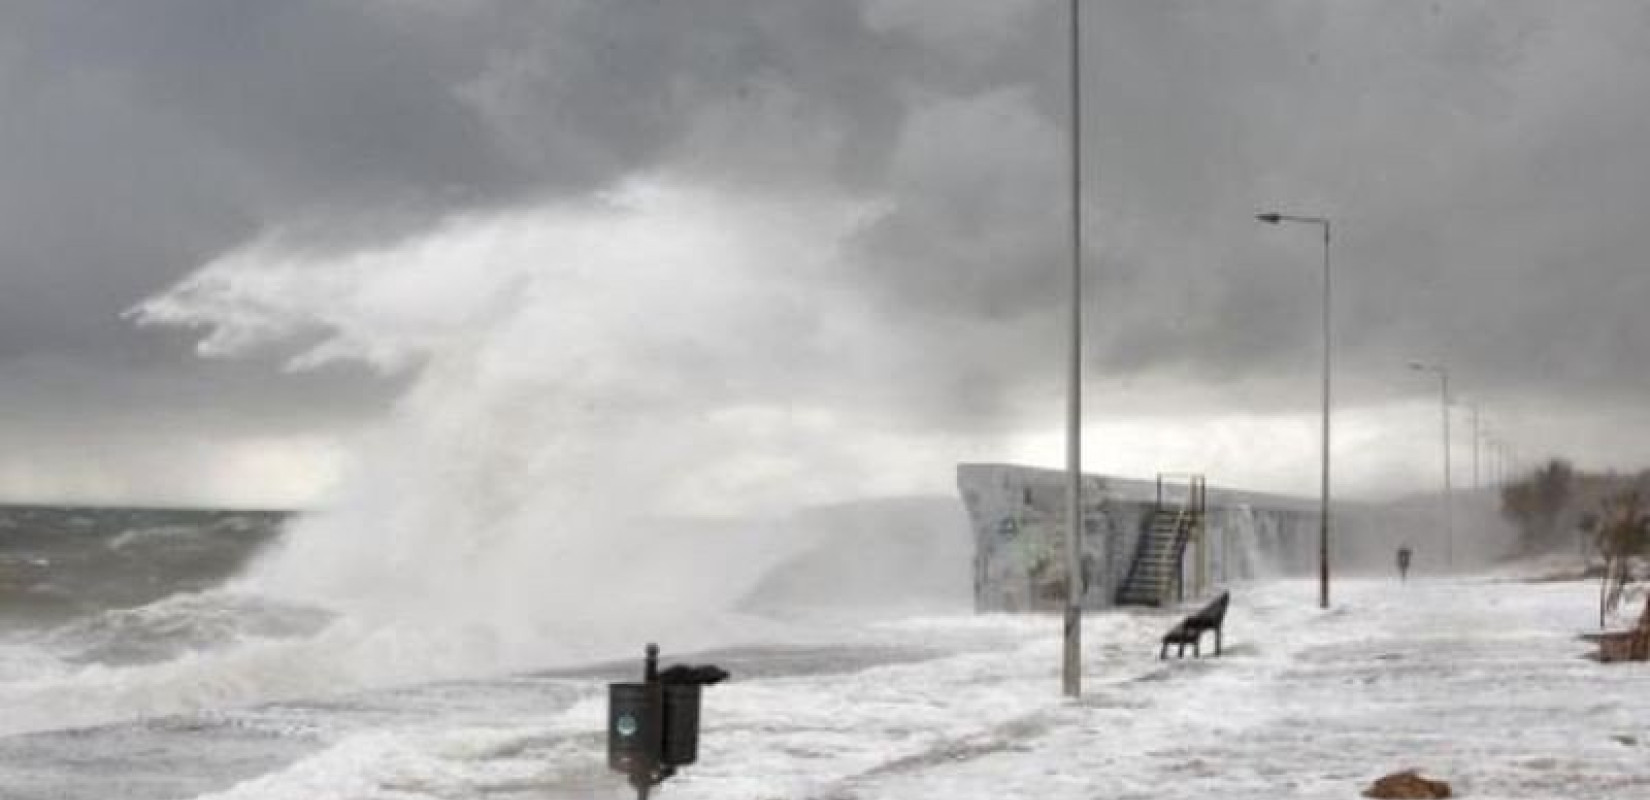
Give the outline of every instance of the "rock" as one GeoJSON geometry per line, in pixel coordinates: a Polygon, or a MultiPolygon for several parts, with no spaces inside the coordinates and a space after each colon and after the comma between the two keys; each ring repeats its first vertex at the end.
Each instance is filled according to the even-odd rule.
{"type": "Polygon", "coordinates": [[[1363,796],[1383,800],[1432,800],[1438,798],[1449,798],[1453,796],[1450,785],[1445,781],[1422,778],[1412,769],[1391,774],[1377,780],[1363,792],[1363,796]]]}
{"type": "Polygon", "coordinates": [[[1626,631],[1600,633],[1597,638],[1599,649],[1597,656],[1598,660],[1606,663],[1626,661],[1650,661],[1650,595],[1647,595],[1644,609],[1633,629],[1626,631]]]}

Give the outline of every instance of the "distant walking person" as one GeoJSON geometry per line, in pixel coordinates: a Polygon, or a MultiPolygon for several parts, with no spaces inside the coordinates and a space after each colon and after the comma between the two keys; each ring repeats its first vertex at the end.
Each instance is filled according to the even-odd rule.
{"type": "Polygon", "coordinates": [[[1407,581],[1407,573],[1411,564],[1412,551],[1408,545],[1404,544],[1397,550],[1396,559],[1401,581],[1407,581]]]}

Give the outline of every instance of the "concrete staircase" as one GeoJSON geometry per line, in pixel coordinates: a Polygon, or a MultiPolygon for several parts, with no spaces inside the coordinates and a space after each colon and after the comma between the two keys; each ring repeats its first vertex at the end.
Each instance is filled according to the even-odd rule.
{"type": "Polygon", "coordinates": [[[1147,531],[1143,534],[1126,578],[1116,597],[1118,605],[1137,605],[1160,606],[1171,600],[1182,566],[1183,554],[1192,533],[1198,523],[1197,514],[1189,508],[1160,508],[1154,513],[1147,531]]]}

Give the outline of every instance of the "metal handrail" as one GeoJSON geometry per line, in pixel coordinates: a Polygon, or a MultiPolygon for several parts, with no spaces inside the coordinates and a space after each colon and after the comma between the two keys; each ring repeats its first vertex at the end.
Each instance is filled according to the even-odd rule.
{"type": "Polygon", "coordinates": [[[1156,497],[1154,505],[1156,509],[1161,510],[1164,506],[1163,484],[1165,478],[1187,478],[1188,495],[1182,506],[1191,506],[1200,512],[1206,509],[1206,497],[1207,489],[1205,476],[1200,473],[1174,473],[1158,473],[1156,479],[1156,497]]]}
{"type": "MultiPolygon", "coordinates": [[[[1159,473],[1157,477],[1156,498],[1153,507],[1154,519],[1172,510],[1173,535],[1174,539],[1167,543],[1171,549],[1168,554],[1175,570],[1172,577],[1177,590],[1183,594],[1184,586],[1179,573],[1183,568],[1185,547],[1194,529],[1201,531],[1206,510],[1206,478],[1199,473],[1159,473]],[[1188,492],[1183,502],[1167,507],[1163,501],[1163,486],[1164,478],[1187,477],[1188,492]]],[[[1156,526],[1155,521],[1142,535],[1141,543],[1137,548],[1118,596],[1137,580],[1145,558],[1144,543],[1156,526]]],[[[1169,586],[1165,584],[1159,587],[1156,602],[1160,604],[1169,599],[1169,586]]]]}
{"type": "Polygon", "coordinates": [[[1183,571],[1185,547],[1192,534],[1191,526],[1196,525],[1201,534],[1206,514],[1207,485],[1205,476],[1200,473],[1169,473],[1157,473],[1155,509],[1160,512],[1164,510],[1163,493],[1164,478],[1186,477],[1187,493],[1185,500],[1175,510],[1175,540],[1173,544],[1174,582],[1177,599],[1183,601],[1185,594],[1183,571]]]}

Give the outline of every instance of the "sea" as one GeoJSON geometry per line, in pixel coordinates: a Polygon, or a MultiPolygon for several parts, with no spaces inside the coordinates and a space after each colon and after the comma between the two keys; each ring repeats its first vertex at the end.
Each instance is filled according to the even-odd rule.
{"type": "MultiPolygon", "coordinates": [[[[454,626],[419,608],[411,621],[267,594],[256,577],[259,563],[281,559],[299,515],[282,511],[0,506],[0,800],[169,800],[185,798],[531,798],[631,796],[604,764],[601,712],[607,682],[637,679],[645,641],[662,640],[668,660],[718,664],[741,680],[805,680],[1002,646],[1006,633],[968,623],[950,633],[912,637],[909,628],[870,622],[940,613],[967,619],[967,548],[956,500],[940,498],[814,513],[803,527],[836,531],[827,537],[784,532],[799,544],[775,555],[751,556],[749,524],[701,525],[684,536],[701,544],[661,554],[668,567],[682,553],[741,553],[763,567],[741,584],[738,607],[706,608],[707,623],[694,629],[622,627],[592,604],[533,610],[529,618],[562,620],[531,650],[501,648],[494,626],[454,626]],[[815,601],[826,596],[855,598],[854,607],[815,601]]],[[[727,569],[702,582],[728,585],[727,569]]],[[[505,630],[544,630],[518,624],[505,630]]]]}

